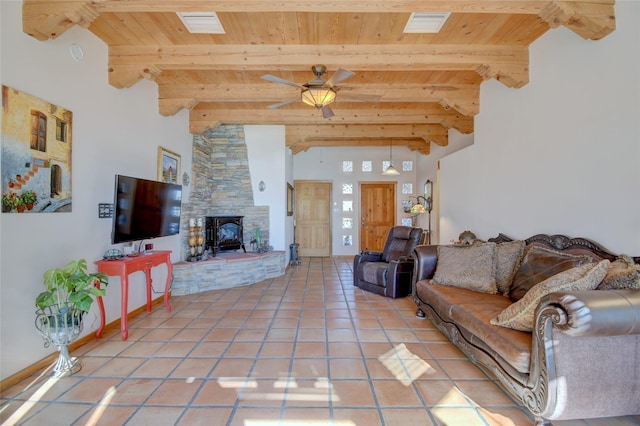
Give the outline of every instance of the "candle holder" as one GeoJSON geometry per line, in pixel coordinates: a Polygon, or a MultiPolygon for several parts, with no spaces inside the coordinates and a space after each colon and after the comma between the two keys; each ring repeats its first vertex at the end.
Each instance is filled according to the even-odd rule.
{"type": "Polygon", "coordinates": [[[189,234],[188,239],[189,251],[187,261],[193,262],[197,261],[202,260],[204,251],[204,245],[205,237],[204,239],[203,218],[189,218],[189,234]]]}

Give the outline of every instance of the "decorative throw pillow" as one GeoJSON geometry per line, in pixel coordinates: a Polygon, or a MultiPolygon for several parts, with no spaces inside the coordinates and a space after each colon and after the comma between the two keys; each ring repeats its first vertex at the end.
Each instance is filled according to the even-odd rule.
{"type": "Polygon", "coordinates": [[[527,251],[513,279],[508,295],[513,301],[519,300],[535,285],[554,275],[583,264],[592,262],[591,258],[587,256],[578,256],[539,246],[534,246],[527,251]]]}
{"type": "Polygon", "coordinates": [[[496,249],[496,283],[498,292],[502,294],[506,295],[508,291],[519,264],[521,260],[525,245],[525,241],[519,240],[507,242],[497,244],[496,249]]]}
{"type": "Polygon", "coordinates": [[[438,257],[436,269],[432,281],[433,283],[464,288],[480,292],[494,294],[497,290],[495,277],[496,259],[496,243],[486,243],[481,245],[459,246],[450,246],[442,245],[438,246],[438,257]]]}
{"type": "Polygon", "coordinates": [[[597,290],[618,289],[640,289],[640,265],[636,264],[631,257],[625,255],[621,255],[615,261],[611,263],[605,277],[598,287],[597,290]]]}
{"type": "Polygon", "coordinates": [[[542,298],[547,295],[556,291],[593,290],[598,286],[605,276],[609,266],[609,260],[603,260],[597,263],[591,263],[582,265],[565,271],[555,275],[536,285],[529,290],[523,298],[507,307],[497,316],[489,321],[491,324],[523,331],[532,331],[534,323],[534,318],[535,310],[542,298]]]}

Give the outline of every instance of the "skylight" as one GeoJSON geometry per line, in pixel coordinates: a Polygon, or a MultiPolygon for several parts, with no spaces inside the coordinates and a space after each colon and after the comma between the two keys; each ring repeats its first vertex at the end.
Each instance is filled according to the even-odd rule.
{"type": "Polygon", "coordinates": [[[178,16],[186,27],[190,33],[225,34],[225,31],[216,13],[214,12],[177,12],[178,16]]]}
{"type": "Polygon", "coordinates": [[[437,12],[436,13],[430,12],[413,12],[409,18],[404,30],[404,33],[438,33],[449,17],[451,13],[437,12]]]}

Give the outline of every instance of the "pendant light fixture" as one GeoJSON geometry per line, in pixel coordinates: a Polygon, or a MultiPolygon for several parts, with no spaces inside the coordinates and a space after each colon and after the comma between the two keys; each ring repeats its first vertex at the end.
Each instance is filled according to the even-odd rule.
{"type": "Polygon", "coordinates": [[[384,170],[382,174],[386,176],[396,176],[400,174],[400,173],[395,167],[394,169],[392,158],[392,145],[393,141],[394,140],[390,139],[390,156],[389,167],[388,167],[384,170]]]}

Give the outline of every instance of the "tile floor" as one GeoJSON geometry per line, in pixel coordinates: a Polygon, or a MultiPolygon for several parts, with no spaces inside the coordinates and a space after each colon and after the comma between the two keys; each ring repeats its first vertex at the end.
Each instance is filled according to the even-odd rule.
{"type": "MultiPolygon", "coordinates": [[[[362,291],[352,285],[351,257],[303,259],[302,265],[277,278],[245,287],[171,298],[171,315],[160,304],[151,312],[130,319],[129,340],[122,341],[118,330],[111,330],[105,338],[88,343],[72,353],[83,364],[79,373],[56,380],[47,371],[1,393],[0,419],[4,425],[236,425],[240,426],[309,425],[322,426],[425,425],[533,425],[532,417],[497,386],[495,382],[467,360],[429,321],[417,319],[411,298],[393,300],[362,291]]],[[[561,425],[640,425],[640,416],[632,417],[555,423],[561,425]]]]}

